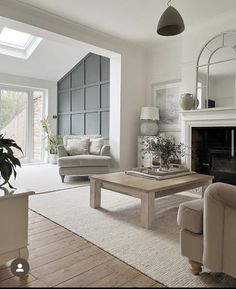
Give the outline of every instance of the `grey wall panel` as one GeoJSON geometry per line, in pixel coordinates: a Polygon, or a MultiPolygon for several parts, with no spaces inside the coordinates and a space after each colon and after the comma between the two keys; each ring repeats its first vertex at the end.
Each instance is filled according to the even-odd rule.
{"type": "Polygon", "coordinates": [[[100,80],[100,56],[93,54],[92,55],[88,57],[85,61],[85,84],[89,84],[97,82],[101,81],[100,80]]]}
{"type": "Polygon", "coordinates": [[[80,89],[78,90],[72,91],[72,108],[71,106],[72,112],[74,112],[84,110],[84,89],[80,89]]]}
{"type": "Polygon", "coordinates": [[[59,82],[58,84],[59,84],[58,86],[59,90],[69,89],[70,87],[70,76],[68,76],[66,77],[59,82]]]}
{"type": "Polygon", "coordinates": [[[85,134],[100,134],[100,113],[98,112],[94,112],[96,113],[86,113],[85,116],[85,134]]]}
{"type": "Polygon", "coordinates": [[[107,139],[109,139],[109,112],[101,112],[101,133],[102,137],[103,137],[107,139]]]}
{"type": "Polygon", "coordinates": [[[84,83],[84,65],[83,63],[77,67],[74,71],[73,70],[71,74],[72,78],[72,86],[73,88],[76,87],[82,86],[84,83]]]}
{"type": "Polygon", "coordinates": [[[109,108],[110,92],[110,84],[108,83],[104,84],[102,84],[101,87],[101,107],[104,108],[109,108]]]}
{"type": "Polygon", "coordinates": [[[70,92],[62,92],[64,93],[59,93],[58,106],[59,113],[69,112],[70,110],[70,92]]]}
{"type": "Polygon", "coordinates": [[[90,53],[82,60],[58,82],[58,134],[62,135],[67,134],[102,134],[106,139],[107,144],[109,141],[109,122],[110,90],[109,92],[110,84],[110,59],[90,53]]]}
{"type": "Polygon", "coordinates": [[[101,81],[109,81],[110,77],[110,62],[109,58],[103,57],[101,57],[101,81]]]}
{"type": "Polygon", "coordinates": [[[70,134],[70,115],[60,115],[58,119],[59,133],[59,135],[65,135],[70,134]]]}
{"type": "Polygon", "coordinates": [[[98,86],[94,86],[85,88],[85,108],[86,110],[91,109],[99,109],[100,107],[100,99],[99,90],[100,86],[96,85],[98,86]]]}
{"type": "Polygon", "coordinates": [[[72,117],[72,128],[71,133],[74,134],[79,134],[83,135],[84,133],[84,114],[73,114],[72,117]]]}

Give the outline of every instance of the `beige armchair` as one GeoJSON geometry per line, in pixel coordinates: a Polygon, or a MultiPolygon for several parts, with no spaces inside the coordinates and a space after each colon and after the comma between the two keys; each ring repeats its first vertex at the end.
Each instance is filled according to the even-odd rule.
{"type": "Polygon", "coordinates": [[[63,137],[63,145],[58,147],[58,159],[59,173],[63,183],[66,176],[89,176],[95,174],[101,174],[108,173],[109,171],[112,159],[110,156],[110,146],[106,145],[102,147],[99,155],[93,155],[89,154],[81,155],[75,155],[71,156],[67,153],[66,148],[68,139],[79,139],[88,138],[92,139],[102,137],[99,135],[68,135],[63,137]]]}
{"type": "Polygon", "coordinates": [[[204,266],[214,272],[222,272],[230,275],[236,279],[236,186],[220,183],[216,183],[209,186],[205,193],[204,200],[197,200],[186,202],[180,205],[178,213],[177,221],[181,229],[181,251],[182,255],[188,257],[194,274],[199,274],[204,266]]]}

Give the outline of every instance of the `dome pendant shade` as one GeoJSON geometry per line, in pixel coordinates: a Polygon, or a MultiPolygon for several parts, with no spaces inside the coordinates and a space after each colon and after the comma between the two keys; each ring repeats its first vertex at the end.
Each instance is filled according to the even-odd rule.
{"type": "Polygon", "coordinates": [[[170,36],[177,35],[183,32],[185,28],[185,26],[182,18],[180,14],[174,7],[170,6],[164,11],[165,12],[161,15],[157,28],[157,33],[163,36],[170,36]]]}

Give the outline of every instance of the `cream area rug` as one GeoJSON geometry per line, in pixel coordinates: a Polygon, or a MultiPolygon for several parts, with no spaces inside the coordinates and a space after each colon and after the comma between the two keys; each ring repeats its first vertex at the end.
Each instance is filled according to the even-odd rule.
{"type": "Polygon", "coordinates": [[[89,185],[89,181],[88,178],[80,177],[65,177],[65,183],[62,183],[61,178],[59,175],[58,166],[50,164],[42,164],[36,165],[22,165],[22,167],[17,169],[17,176],[16,181],[12,179],[11,183],[17,188],[24,188],[32,190],[38,193],[42,193],[55,191],[68,189],[86,185],[89,185]]]}
{"type": "Polygon", "coordinates": [[[206,269],[200,276],[194,276],[190,273],[187,259],[180,256],[179,231],[176,221],[178,207],[180,203],[197,198],[196,194],[187,193],[183,193],[158,199],[155,204],[155,224],[153,230],[146,230],[140,226],[140,201],[137,199],[102,189],[102,209],[92,209],[89,205],[89,186],[69,190],[37,195],[30,197],[30,208],[48,218],[74,232],[137,269],[156,280],[170,287],[236,287],[236,280],[224,274],[209,274],[206,269]]]}

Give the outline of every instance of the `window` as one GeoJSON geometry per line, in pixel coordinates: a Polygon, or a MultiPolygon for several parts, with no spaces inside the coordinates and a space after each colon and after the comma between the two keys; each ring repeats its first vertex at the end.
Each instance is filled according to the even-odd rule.
{"type": "Polygon", "coordinates": [[[35,50],[42,40],[42,38],[34,36],[30,34],[4,27],[0,35],[0,53],[5,55],[26,59],[28,59],[33,52],[35,50]]]}
{"type": "Polygon", "coordinates": [[[18,145],[22,148],[23,155],[18,151],[16,151],[16,156],[21,159],[22,162],[42,162],[44,158],[45,145],[44,140],[44,135],[40,121],[45,115],[45,91],[43,90],[30,89],[18,87],[4,86],[0,86],[0,133],[6,134],[6,136],[15,140],[18,145]]]}

